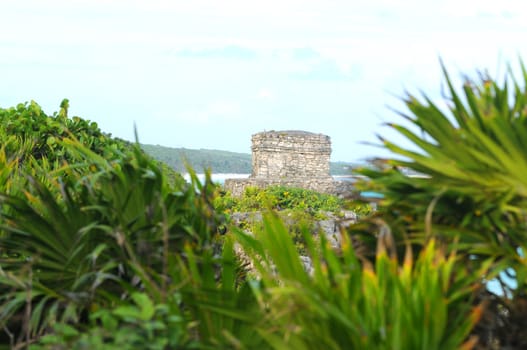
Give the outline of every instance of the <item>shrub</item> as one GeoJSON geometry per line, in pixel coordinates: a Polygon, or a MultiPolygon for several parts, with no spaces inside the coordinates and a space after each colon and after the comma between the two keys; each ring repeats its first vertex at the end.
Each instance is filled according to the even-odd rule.
{"type": "Polygon", "coordinates": [[[526,154],[527,136],[527,71],[522,64],[521,83],[509,69],[502,84],[485,74],[480,74],[478,79],[465,78],[461,89],[456,89],[443,66],[448,94],[446,108],[442,108],[426,96],[418,98],[410,94],[404,99],[409,112],[400,112],[406,123],[393,123],[388,125],[414,144],[410,149],[381,138],[385,147],[397,155],[396,159],[389,159],[376,169],[364,169],[361,173],[370,177],[369,186],[384,195],[375,218],[370,223],[381,218],[389,224],[398,241],[412,240],[416,249],[431,237],[447,242],[450,248],[464,253],[464,265],[476,267],[491,261],[491,271],[481,282],[497,281],[501,291],[490,287],[481,296],[489,302],[488,314],[484,318],[485,324],[478,326],[482,346],[523,348],[527,346],[527,336],[524,330],[524,313],[526,303],[527,267],[525,258],[527,235],[525,216],[527,205],[527,158],[526,154]],[[400,169],[404,168],[422,176],[409,178],[400,169]]]}
{"type": "Polygon", "coordinates": [[[11,333],[17,334],[17,340],[31,341],[46,333],[54,323],[80,323],[94,309],[112,308],[126,299],[132,289],[141,288],[161,304],[168,291],[168,282],[185,285],[187,278],[182,276],[181,270],[185,265],[181,255],[215,254],[217,229],[220,218],[213,210],[211,201],[214,187],[209,179],[203,186],[195,176],[191,186],[182,181],[175,187],[170,186],[165,175],[156,162],[143,154],[136,145],[136,152],[115,162],[109,162],[75,141],[71,141],[64,146],[97,170],[77,176],[73,173],[66,177],[50,178],[50,184],[56,187],[54,192],[37,179],[29,176],[29,186],[24,195],[0,194],[0,201],[7,210],[2,213],[4,236],[0,238],[2,253],[0,279],[0,324],[11,333]]]}
{"type": "Polygon", "coordinates": [[[255,187],[247,187],[241,198],[234,197],[226,193],[216,199],[215,206],[220,210],[231,212],[242,212],[259,211],[267,209],[280,210],[285,210],[289,209],[306,211],[314,216],[318,215],[322,217],[324,212],[338,213],[344,205],[344,201],[335,196],[301,188],[292,188],[281,186],[270,186],[264,189],[260,189],[255,187]]]}
{"type": "Polygon", "coordinates": [[[342,249],[339,253],[330,248],[322,235],[319,242],[313,240],[310,232],[304,232],[307,250],[312,261],[314,271],[310,275],[303,267],[299,255],[285,226],[274,216],[265,216],[263,229],[256,232],[255,238],[238,231],[238,237],[252,261],[263,281],[262,288],[259,293],[268,312],[265,324],[258,330],[275,349],[343,349],[347,348],[370,349],[447,349],[470,348],[476,340],[466,338],[481,315],[482,305],[472,307],[473,287],[487,267],[483,266],[476,272],[458,265],[459,257],[454,254],[445,255],[436,242],[430,241],[414,263],[409,247],[403,266],[399,265],[391,245],[382,242],[390,242],[390,237],[386,235],[380,243],[374,266],[356,254],[347,235],[343,237],[342,249]]]}
{"type": "MultiPolygon", "coordinates": [[[[0,243],[0,325],[4,331],[3,341],[19,347],[38,341],[43,348],[132,347],[319,349],[323,348],[416,349],[526,348],[525,315],[527,309],[526,220],[527,71],[523,69],[523,83],[518,83],[510,72],[502,86],[483,74],[481,81],[467,80],[460,95],[444,70],[450,97],[446,112],[424,95],[421,101],[410,94],[405,101],[410,112],[403,116],[412,126],[391,123],[392,127],[416,145],[410,150],[383,139],[384,146],[398,155],[362,172],[371,179],[363,185],[383,194],[377,209],[348,231],[349,235],[362,234],[362,243],[345,234],[340,249],[332,249],[323,235],[315,239],[307,226],[316,216],[329,210],[337,214],[343,204],[337,199],[302,190],[277,187],[262,190],[250,188],[240,200],[224,195],[217,198],[209,175],[203,185],[191,171],[191,184],[178,181],[171,185],[164,171],[136,147],[110,161],[75,140],[47,141],[45,147],[28,138],[7,140],[0,153],[0,164],[13,170],[14,175],[0,167],[1,230],[0,243]],[[293,235],[276,214],[268,213],[250,236],[234,228],[224,236],[217,234],[222,212],[261,210],[267,208],[292,217],[301,223],[293,235]],[[63,166],[39,152],[42,146],[57,152],[63,148],[76,164],[63,166]],[[243,253],[257,273],[244,274],[237,254],[243,253]],[[307,270],[296,245],[300,240],[313,268],[307,270]],[[502,293],[488,290],[491,279],[502,283],[502,293]],[[422,175],[416,178],[407,176],[402,167],[422,175]],[[29,162],[19,154],[31,154],[29,162]]],[[[26,113],[39,114],[38,108],[30,104],[26,113]]]]}

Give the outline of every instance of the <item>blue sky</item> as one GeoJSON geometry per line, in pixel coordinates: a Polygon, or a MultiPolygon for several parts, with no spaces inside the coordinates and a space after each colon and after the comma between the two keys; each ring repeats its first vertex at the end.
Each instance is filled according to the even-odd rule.
{"type": "Polygon", "coordinates": [[[174,147],[218,149],[250,153],[250,136],[259,131],[298,129],[327,134],[332,138],[333,160],[355,161],[387,153],[360,142],[376,142],[376,133],[398,140],[382,123],[400,120],[387,106],[402,108],[397,96],[422,90],[436,100],[440,94],[441,76],[438,57],[442,58],[454,76],[486,68],[492,74],[503,72],[507,63],[516,64],[518,55],[527,59],[527,5],[511,0],[380,1],[328,0],[207,1],[117,0],[3,0],[0,4],[0,107],[7,107],[35,99],[49,114],[55,111],[64,97],[70,100],[70,114],[96,121],[104,131],[132,141],[135,122],[141,142],[174,147]]]}

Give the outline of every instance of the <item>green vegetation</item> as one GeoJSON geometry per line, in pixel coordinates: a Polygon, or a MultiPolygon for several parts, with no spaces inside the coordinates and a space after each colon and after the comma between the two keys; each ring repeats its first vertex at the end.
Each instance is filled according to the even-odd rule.
{"type": "Polygon", "coordinates": [[[103,134],[91,123],[67,116],[67,100],[54,116],[46,116],[34,102],[0,110],[0,343],[3,348],[62,349],[442,349],[526,349],[527,275],[526,249],[527,169],[527,73],[524,68],[521,84],[509,73],[502,85],[482,74],[482,80],[467,80],[459,93],[444,70],[449,93],[448,109],[442,110],[425,96],[420,100],[410,94],[405,100],[409,113],[402,113],[406,124],[390,125],[416,145],[410,150],[382,139],[395,156],[360,172],[370,178],[358,186],[384,194],[375,211],[365,210],[359,222],[343,233],[340,247],[332,248],[325,235],[313,235],[308,225],[299,225],[293,236],[282,213],[302,213],[313,218],[320,212],[338,212],[341,203],[335,198],[297,189],[276,187],[263,190],[249,189],[241,200],[222,195],[208,173],[203,184],[191,170],[188,184],[138,148],[103,134]],[[226,215],[238,210],[252,210],[268,208],[250,235],[229,224],[226,215]],[[409,179],[400,167],[425,175],[409,179]],[[492,280],[501,282],[501,293],[488,287],[492,280]]]}
{"type": "Polygon", "coordinates": [[[218,210],[224,211],[228,213],[235,212],[243,212],[260,211],[268,209],[283,210],[295,210],[306,211],[314,215],[324,212],[331,212],[336,214],[343,208],[344,201],[332,195],[319,193],[315,191],[299,188],[292,188],[281,186],[271,186],[264,189],[253,187],[246,188],[245,193],[239,198],[233,197],[228,193],[224,193],[216,198],[215,204],[218,210]]]}
{"type": "Polygon", "coordinates": [[[480,292],[479,298],[488,304],[484,319],[474,332],[479,337],[482,348],[509,348],[519,349],[527,347],[525,312],[527,285],[527,263],[525,259],[527,236],[526,218],[527,208],[527,147],[527,72],[522,63],[521,82],[509,70],[501,84],[484,74],[477,80],[466,79],[459,93],[443,66],[444,74],[449,93],[448,110],[443,111],[425,95],[421,100],[411,95],[404,98],[410,114],[400,113],[408,124],[391,124],[391,127],[414,144],[413,148],[407,149],[387,140],[382,140],[386,148],[405,160],[390,160],[377,170],[365,169],[361,172],[373,180],[364,187],[381,191],[386,197],[375,216],[389,225],[397,242],[409,240],[417,244],[436,237],[458,252],[464,265],[477,267],[488,263],[490,268],[481,283],[485,284],[494,279],[499,287],[480,292]],[[397,167],[405,167],[426,176],[420,178],[408,178],[398,171],[397,167]]]}
{"type": "Polygon", "coordinates": [[[0,142],[3,146],[8,158],[17,157],[19,161],[30,161],[35,160],[44,162],[44,159],[51,164],[71,160],[71,155],[67,153],[61,142],[64,138],[75,138],[81,143],[96,153],[107,158],[115,159],[131,148],[128,142],[113,138],[109,135],[102,132],[96,123],[85,120],[78,117],[68,118],[69,101],[65,99],[60,106],[60,111],[50,116],[46,115],[38,104],[33,101],[6,109],[0,109],[0,142]]]}
{"type": "MultiPolygon", "coordinates": [[[[247,174],[251,173],[252,167],[251,155],[249,154],[217,150],[200,149],[198,150],[182,148],[173,148],[156,145],[140,145],[143,150],[154,158],[166,164],[178,172],[185,172],[188,166],[199,171],[206,169],[210,169],[213,173],[232,173],[247,174]]],[[[344,162],[330,162],[330,173],[333,175],[351,175],[352,164],[344,162]]]]}
{"type": "Polygon", "coordinates": [[[262,296],[268,307],[265,328],[260,330],[267,341],[276,349],[455,349],[462,347],[469,348],[471,341],[466,338],[481,312],[481,306],[473,308],[471,304],[472,287],[483,270],[470,272],[466,268],[457,264],[459,259],[454,255],[445,256],[433,240],[428,243],[414,263],[409,249],[402,267],[391,251],[394,247],[380,244],[374,262],[364,261],[355,252],[348,237],[344,234],[341,250],[337,252],[329,247],[321,234],[321,242],[314,241],[310,232],[305,232],[307,251],[313,262],[313,274],[308,274],[300,263],[299,254],[282,222],[271,216],[264,219],[265,226],[252,237],[238,233],[239,240],[251,257],[266,289],[262,296]]]}
{"type": "Polygon", "coordinates": [[[275,211],[285,224],[291,237],[292,237],[299,252],[305,254],[306,250],[303,234],[304,230],[315,234],[319,230],[316,225],[317,221],[326,220],[330,216],[335,220],[339,219],[345,206],[344,200],[332,195],[319,193],[315,191],[299,188],[292,188],[281,186],[270,186],[264,189],[260,189],[256,187],[248,187],[242,196],[238,198],[222,192],[215,198],[214,205],[217,211],[226,214],[227,218],[236,217],[231,223],[250,232],[255,232],[263,227],[263,222],[254,218],[263,212],[270,211],[275,211]]]}
{"type": "Polygon", "coordinates": [[[148,154],[171,167],[178,172],[186,172],[187,165],[198,171],[202,171],[206,169],[210,169],[215,173],[251,173],[251,157],[249,154],[239,153],[217,150],[209,150],[203,149],[197,150],[182,148],[173,148],[156,145],[141,145],[141,148],[148,154]]]}

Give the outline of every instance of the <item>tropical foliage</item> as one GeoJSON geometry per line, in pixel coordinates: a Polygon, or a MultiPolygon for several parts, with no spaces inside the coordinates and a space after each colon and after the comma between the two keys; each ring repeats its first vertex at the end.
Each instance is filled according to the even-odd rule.
{"type": "Polygon", "coordinates": [[[240,198],[234,197],[228,193],[222,193],[217,198],[215,202],[218,209],[228,212],[244,212],[259,211],[267,209],[287,210],[291,209],[303,211],[308,211],[314,214],[325,212],[329,212],[337,214],[343,207],[344,201],[335,196],[301,188],[293,188],[276,185],[262,189],[255,187],[247,187],[244,193],[240,198]]]}
{"type": "Polygon", "coordinates": [[[6,109],[0,108],[0,142],[4,147],[8,158],[15,154],[21,162],[32,158],[44,161],[44,159],[51,164],[58,162],[69,161],[71,157],[60,142],[64,138],[74,137],[81,143],[93,151],[105,157],[114,159],[123,152],[130,148],[129,143],[123,140],[116,139],[107,134],[102,133],[95,122],[91,122],[78,117],[68,118],[69,101],[65,99],[61,103],[59,112],[48,116],[36,102],[25,103],[6,109]]]}
{"type": "Polygon", "coordinates": [[[304,232],[309,255],[313,262],[313,269],[311,273],[305,270],[286,228],[281,221],[269,215],[264,221],[264,228],[252,237],[239,232],[238,237],[250,255],[265,286],[260,295],[268,309],[265,327],[260,331],[273,347],[279,349],[343,349],[347,348],[368,349],[454,349],[462,346],[469,348],[476,340],[466,338],[481,314],[481,306],[471,307],[472,289],[485,267],[471,274],[466,268],[456,266],[459,258],[453,253],[447,256],[433,240],[428,243],[415,262],[409,246],[402,267],[398,262],[393,245],[385,244],[390,240],[380,240],[374,263],[361,259],[354,250],[349,237],[344,235],[341,249],[337,252],[331,248],[322,235],[317,243],[310,232],[304,232]]]}
{"type": "MultiPolygon", "coordinates": [[[[236,329],[243,327],[229,316],[227,321],[214,310],[215,304],[228,298],[228,302],[219,304],[228,312],[227,305],[232,302],[236,305],[236,268],[231,247],[222,244],[216,229],[221,219],[213,210],[210,200],[214,188],[209,177],[204,185],[193,175],[192,184],[182,182],[172,187],[158,165],[136,148],[134,153],[115,162],[111,162],[97,155],[75,141],[64,141],[64,146],[79,158],[83,156],[95,172],[80,176],[70,173],[52,180],[59,197],[36,179],[29,177],[30,186],[22,198],[5,194],[0,199],[8,210],[3,214],[5,235],[0,239],[3,256],[0,278],[0,320],[11,343],[28,344],[53,329],[58,333],[41,341],[49,345],[61,335],[66,337],[64,347],[68,348],[74,325],[82,330],[94,328],[78,340],[93,345],[100,341],[116,345],[125,340],[114,332],[102,334],[101,324],[121,330],[136,328],[139,339],[126,338],[128,346],[191,346],[196,340],[193,333],[199,334],[200,344],[228,342],[227,336],[237,339],[236,329]],[[206,307],[196,307],[197,300],[210,305],[206,307]],[[233,328],[232,335],[227,333],[226,322],[233,328]],[[222,256],[217,257],[221,243],[223,250],[222,256]],[[160,329],[160,323],[169,328],[160,329]],[[208,322],[196,322],[202,318],[208,322]],[[158,342],[150,342],[152,336],[158,342]],[[181,335],[175,336],[174,329],[181,335]]],[[[251,299],[251,294],[240,292],[240,300],[251,299]]]]}
{"type": "Polygon", "coordinates": [[[313,190],[276,185],[265,188],[247,187],[241,197],[232,196],[229,192],[220,191],[214,202],[217,211],[225,213],[228,222],[250,232],[260,229],[263,225],[261,218],[261,213],[270,210],[276,211],[278,215],[286,224],[290,235],[294,240],[299,252],[305,252],[305,244],[302,231],[307,230],[313,233],[319,233],[322,229],[316,224],[322,220],[332,219],[335,223],[343,217],[343,211],[348,203],[334,195],[319,193],[313,190]]]}
{"type": "Polygon", "coordinates": [[[527,310],[526,213],[527,73],[522,67],[522,82],[517,82],[510,70],[501,84],[482,74],[479,80],[466,80],[460,92],[444,69],[448,92],[446,108],[426,97],[407,96],[403,122],[389,125],[415,144],[410,150],[382,138],[383,144],[397,156],[376,163],[377,167],[361,170],[370,179],[358,185],[383,194],[375,211],[366,210],[358,223],[343,233],[340,247],[332,248],[323,235],[314,236],[307,225],[298,226],[304,249],[300,250],[280,214],[297,211],[309,214],[341,210],[340,200],[302,190],[276,187],[263,190],[250,189],[242,199],[232,199],[211,182],[210,173],[202,184],[190,168],[190,184],[134,146],[101,133],[94,124],[67,116],[67,100],[62,103],[60,112],[47,117],[34,102],[0,111],[0,342],[5,348],[66,349],[345,349],[521,349],[527,347],[525,314],[527,310]],[[239,210],[263,210],[263,222],[248,233],[230,225],[226,214],[239,210]],[[419,177],[407,177],[408,169],[419,177]]]}
{"type": "Polygon", "coordinates": [[[449,244],[451,248],[463,253],[465,264],[476,266],[490,262],[491,268],[483,282],[493,282],[482,297],[489,302],[487,323],[478,329],[484,333],[479,335],[486,346],[521,348],[527,347],[527,334],[523,331],[525,324],[527,269],[525,254],[527,246],[526,213],[527,125],[527,71],[521,64],[521,81],[517,80],[510,68],[501,84],[486,74],[480,74],[478,79],[465,78],[462,90],[458,92],[443,66],[446,84],[449,94],[446,108],[442,108],[425,95],[420,99],[410,94],[404,99],[410,113],[400,113],[406,122],[389,125],[414,144],[412,148],[406,148],[383,139],[384,146],[405,160],[388,160],[383,169],[362,171],[374,180],[368,185],[386,195],[382,208],[377,214],[389,223],[397,237],[407,237],[415,242],[422,242],[433,236],[449,244]],[[409,178],[400,173],[401,166],[423,175],[417,178],[409,178]]]}

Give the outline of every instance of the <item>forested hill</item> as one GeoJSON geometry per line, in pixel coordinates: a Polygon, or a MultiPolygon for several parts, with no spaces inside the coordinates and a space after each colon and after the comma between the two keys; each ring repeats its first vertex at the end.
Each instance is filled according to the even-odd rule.
{"type": "MultiPolygon", "coordinates": [[[[185,160],[194,169],[198,172],[202,172],[205,168],[210,168],[213,173],[251,173],[251,154],[239,153],[219,150],[201,149],[172,148],[158,145],[141,145],[145,152],[149,154],[153,157],[165,163],[177,171],[181,172],[185,172],[185,160]]],[[[330,166],[332,175],[346,175],[350,174],[351,163],[342,162],[332,162],[330,166]]]]}
{"type": "Polygon", "coordinates": [[[197,172],[201,172],[206,168],[211,168],[214,173],[251,173],[251,157],[249,154],[239,153],[217,150],[210,150],[200,149],[200,150],[181,148],[173,148],[156,145],[140,145],[145,152],[155,158],[165,163],[177,171],[182,172],[186,172],[185,161],[197,172]]]}

